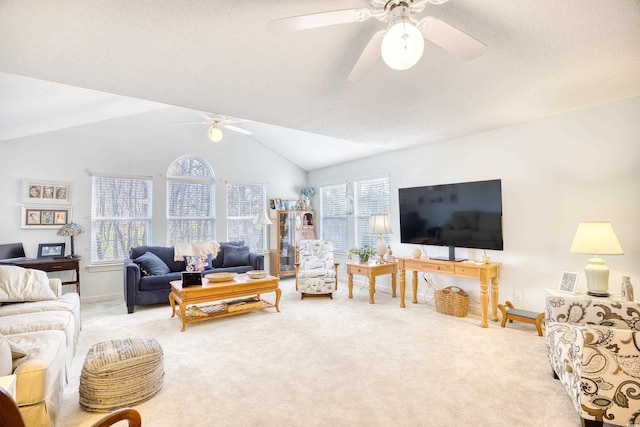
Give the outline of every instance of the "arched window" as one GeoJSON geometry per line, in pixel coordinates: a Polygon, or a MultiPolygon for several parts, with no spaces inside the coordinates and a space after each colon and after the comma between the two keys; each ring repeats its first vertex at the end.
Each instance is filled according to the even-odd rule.
{"type": "Polygon", "coordinates": [[[169,166],[167,174],[167,242],[170,246],[176,243],[205,242],[215,239],[215,177],[212,167],[204,160],[192,155],[186,155],[178,158],[169,166]]]}

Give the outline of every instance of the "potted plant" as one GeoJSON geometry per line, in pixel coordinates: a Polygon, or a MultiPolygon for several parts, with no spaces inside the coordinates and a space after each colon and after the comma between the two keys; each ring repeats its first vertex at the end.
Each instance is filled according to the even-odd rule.
{"type": "Polygon", "coordinates": [[[373,257],[376,253],[376,249],[372,247],[365,247],[359,248],[353,247],[348,250],[348,258],[351,259],[353,255],[357,254],[360,262],[367,262],[372,255],[373,257]]]}

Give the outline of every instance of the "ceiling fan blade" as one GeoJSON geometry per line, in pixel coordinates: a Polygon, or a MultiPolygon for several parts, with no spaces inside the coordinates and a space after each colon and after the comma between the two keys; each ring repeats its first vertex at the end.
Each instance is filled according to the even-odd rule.
{"type": "Polygon", "coordinates": [[[225,124],[231,124],[247,122],[250,120],[239,118],[227,118],[223,120],[224,125],[225,124]]]}
{"type": "Polygon", "coordinates": [[[425,39],[430,41],[449,51],[466,60],[470,60],[482,55],[487,48],[485,44],[447,23],[434,17],[425,17],[419,22],[418,27],[425,39]]]}
{"type": "Polygon", "coordinates": [[[357,81],[363,78],[375,64],[379,59],[381,51],[381,46],[386,30],[380,30],[373,35],[347,78],[348,81],[353,82],[357,81]]]}
{"type": "Polygon", "coordinates": [[[277,19],[269,21],[266,28],[273,33],[278,33],[295,31],[333,25],[345,23],[361,22],[365,21],[371,17],[371,12],[369,8],[358,8],[354,9],[349,9],[330,11],[292,17],[277,19]]]}
{"type": "Polygon", "coordinates": [[[195,111],[197,112],[195,113],[197,114],[206,120],[206,122],[210,124],[213,123],[214,118],[211,117],[204,113],[195,111]]]}
{"type": "Polygon", "coordinates": [[[235,131],[245,135],[252,135],[253,132],[234,126],[224,124],[221,126],[227,129],[235,131]]]}

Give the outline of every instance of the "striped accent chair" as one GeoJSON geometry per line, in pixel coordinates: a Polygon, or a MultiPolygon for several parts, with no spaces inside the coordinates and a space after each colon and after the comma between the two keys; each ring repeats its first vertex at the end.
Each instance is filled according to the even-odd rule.
{"type": "Polygon", "coordinates": [[[327,296],[332,297],[332,293],[336,291],[338,287],[338,274],[337,270],[339,263],[334,263],[333,258],[333,242],[322,240],[301,240],[299,244],[298,253],[298,261],[295,265],[296,269],[296,290],[300,292],[302,300],[305,296],[327,296]]]}

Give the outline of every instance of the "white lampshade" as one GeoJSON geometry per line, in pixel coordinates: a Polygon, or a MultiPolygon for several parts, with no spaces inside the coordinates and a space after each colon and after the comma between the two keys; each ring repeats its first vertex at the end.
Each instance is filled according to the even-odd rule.
{"type": "Polygon", "coordinates": [[[590,254],[594,256],[588,260],[588,264],[585,268],[585,274],[587,281],[588,293],[598,296],[604,296],[608,295],[608,289],[609,269],[598,255],[618,255],[625,254],[610,223],[603,221],[598,222],[584,222],[579,224],[569,252],[590,254]]]}
{"type": "Polygon", "coordinates": [[[211,141],[216,142],[220,142],[223,136],[222,132],[221,131],[217,125],[213,125],[209,128],[208,132],[208,136],[211,141]]]}
{"type": "Polygon", "coordinates": [[[377,214],[371,216],[369,222],[369,232],[372,234],[388,234],[392,233],[390,223],[390,219],[388,214],[377,214]]]}
{"type": "Polygon", "coordinates": [[[396,6],[391,13],[390,23],[381,45],[381,54],[384,61],[390,68],[397,70],[405,70],[410,68],[416,64],[420,59],[423,53],[424,47],[424,39],[421,32],[410,19],[408,15],[408,9],[403,6],[396,6]]]}
{"type": "Polygon", "coordinates": [[[253,224],[261,226],[267,225],[271,225],[273,223],[272,222],[264,211],[258,213],[258,214],[255,219],[254,217],[253,224]]]}

